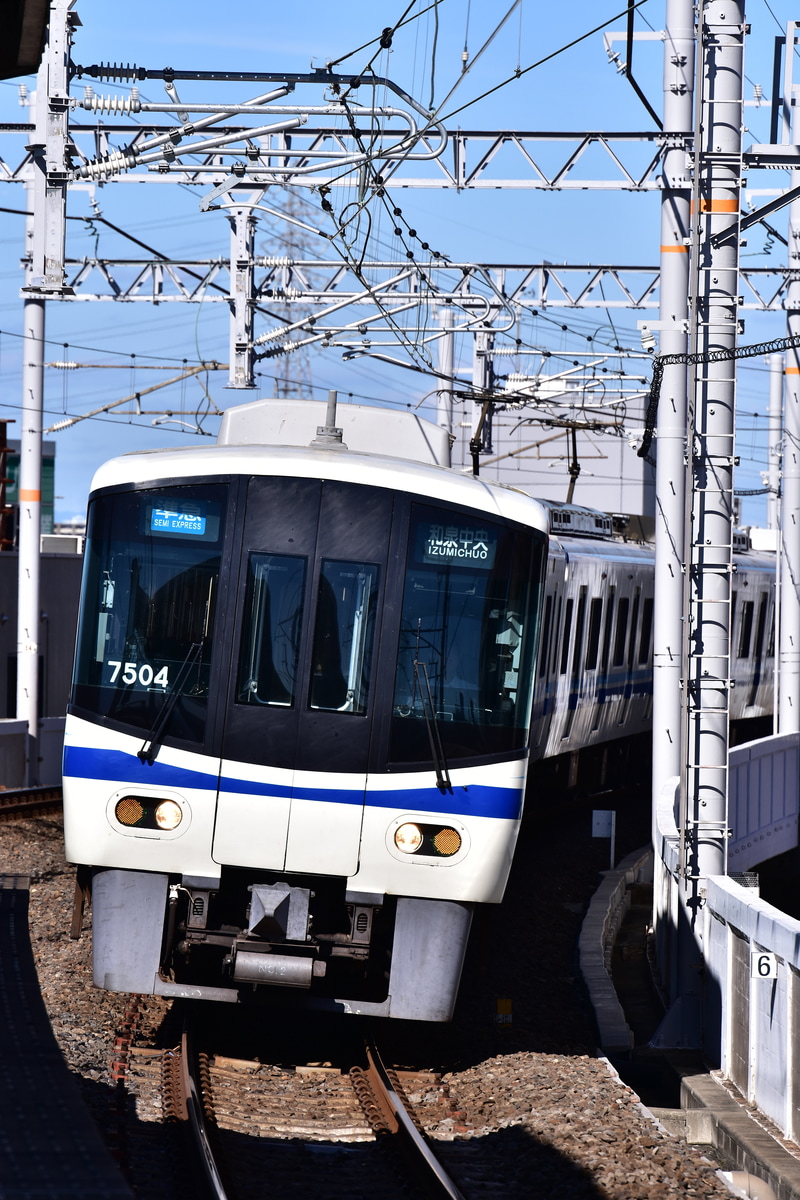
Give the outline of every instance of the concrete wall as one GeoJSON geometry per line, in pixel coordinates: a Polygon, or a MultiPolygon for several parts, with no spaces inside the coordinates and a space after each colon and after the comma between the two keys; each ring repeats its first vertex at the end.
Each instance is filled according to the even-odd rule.
{"type": "MultiPolygon", "coordinates": [[[[11,790],[25,786],[25,776],[27,725],[26,721],[8,718],[0,718],[0,789],[11,790]]],[[[43,786],[60,786],[62,775],[62,761],[65,717],[43,718],[38,723],[38,778],[43,786]]]]}
{"type": "Polygon", "coordinates": [[[800,1134],[800,1112],[791,1082],[800,1074],[800,1030],[795,1029],[800,1002],[800,922],[783,914],[729,878],[717,877],[708,880],[705,920],[706,960],[711,984],[720,988],[724,1018],[720,1032],[719,1055],[722,1073],[788,1137],[797,1141],[800,1134]]]}
{"type": "Polygon", "coordinates": [[[800,737],[794,732],[748,743],[730,750],[729,817],[731,836],[728,851],[728,873],[748,871],[757,864],[796,847],[798,843],[798,810],[800,806],[800,737]]]}
{"type": "MultiPolygon", "coordinates": [[[[662,1046],[700,1045],[710,1063],[791,1140],[800,1141],[800,923],[760,899],[756,888],[742,886],[728,875],[705,880],[704,903],[693,926],[682,901],[683,883],[680,877],[680,844],[674,816],[677,779],[666,783],[658,805],[654,884],[654,917],[657,960],[662,983],[673,1005],[656,1040],[662,1046]],[[686,980],[697,981],[696,995],[689,994],[686,980]],[[703,970],[695,970],[695,956],[703,970]]],[[[797,762],[800,734],[771,738],[731,752],[732,775],[738,773],[732,822],[739,821],[738,841],[755,850],[751,865],[778,851],[785,829],[792,829],[797,843],[797,762]],[[774,843],[764,831],[779,829],[774,843]]]]}
{"type": "MultiPolygon", "coordinates": [[[[40,579],[40,616],[38,634],[40,653],[40,717],[60,717],[65,714],[70,688],[82,565],[82,555],[46,553],[41,556],[40,579]]],[[[17,592],[18,555],[15,551],[0,553],[0,718],[16,716],[17,592]]]]}

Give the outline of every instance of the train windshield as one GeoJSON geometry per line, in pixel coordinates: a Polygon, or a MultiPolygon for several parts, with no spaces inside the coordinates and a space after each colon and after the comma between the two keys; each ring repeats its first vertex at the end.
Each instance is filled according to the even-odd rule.
{"type": "Polygon", "coordinates": [[[422,761],[428,753],[430,723],[434,722],[448,760],[505,752],[526,745],[531,693],[532,665],[545,539],[534,532],[416,505],[411,521],[394,688],[390,762],[422,761]]]}
{"type": "Polygon", "coordinates": [[[147,730],[157,721],[168,699],[171,707],[167,737],[196,742],[203,741],[209,684],[209,670],[220,570],[226,491],[225,484],[113,495],[94,499],[90,510],[72,703],[97,715],[147,730]]]}

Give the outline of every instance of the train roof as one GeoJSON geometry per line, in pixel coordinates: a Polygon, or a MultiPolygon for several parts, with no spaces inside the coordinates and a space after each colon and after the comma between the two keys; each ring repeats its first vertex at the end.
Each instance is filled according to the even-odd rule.
{"type": "Polygon", "coordinates": [[[262,475],[339,480],[382,487],[457,504],[489,515],[505,517],[546,533],[549,525],[543,505],[517,489],[450,469],[448,432],[410,411],[397,411],[373,406],[333,405],[307,400],[261,399],[225,411],[216,445],[132,452],[105,463],[95,474],[91,491],[122,484],[157,485],[240,475],[262,475]],[[335,425],[327,423],[333,413],[335,425]]]}
{"type": "Polygon", "coordinates": [[[135,451],[111,460],[99,468],[92,481],[92,491],[120,485],[160,485],[241,475],[261,475],[338,480],[380,487],[451,503],[493,516],[504,517],[546,533],[548,528],[547,516],[540,503],[514,488],[454,471],[450,468],[346,449],[321,446],[214,445],[197,448],[135,451]]]}
{"type": "MultiPolygon", "coordinates": [[[[415,411],[334,402],[335,428],[341,442],[351,450],[443,466],[450,466],[450,437],[446,429],[422,418],[415,411]]],[[[328,406],[325,402],[299,399],[265,398],[230,408],[223,414],[216,445],[258,445],[306,447],[327,428],[328,406]]]]}

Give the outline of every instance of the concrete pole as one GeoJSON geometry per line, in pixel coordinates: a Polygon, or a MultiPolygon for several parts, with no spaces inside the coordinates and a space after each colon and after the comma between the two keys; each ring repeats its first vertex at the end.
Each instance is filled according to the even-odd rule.
{"type": "MultiPolygon", "coordinates": [[[[686,902],[695,918],[702,904],[702,879],[726,872],[728,769],[735,386],[735,361],[702,361],[697,368],[689,422],[689,446],[692,483],[687,560],[689,595],[686,684],[687,734],[684,813],[686,902]]],[[[695,149],[698,245],[695,271],[697,346],[703,356],[736,348],[739,231],[715,244],[713,237],[734,225],[740,208],[743,95],[744,3],[740,0],[709,0],[699,7],[703,42],[700,118],[695,149]]]]}
{"type": "MultiPolygon", "coordinates": [[[[680,776],[682,763],[681,648],[683,638],[684,556],[687,394],[687,366],[675,364],[664,367],[657,420],[655,595],[654,613],[652,799],[654,842],[657,799],[667,779],[680,776]]],[[[677,140],[665,151],[661,213],[660,292],[660,355],[683,354],[687,349],[689,273],[689,232],[691,189],[687,174],[687,150],[677,140]]],[[[663,79],[665,135],[688,135],[692,128],[695,41],[693,0],[667,0],[663,79]]]]}
{"type": "MultiPolygon", "coordinates": [[[[778,634],[778,709],[776,730],[780,734],[800,731],[800,349],[794,347],[786,351],[786,382],[784,398],[784,425],[779,556],[780,572],[780,618],[778,634]]],[[[787,295],[787,331],[790,336],[800,335],[800,281],[793,277],[800,264],[800,200],[791,202],[789,213],[789,256],[790,278],[787,295]]],[[[791,171],[791,187],[800,186],[800,171],[791,171]]],[[[793,127],[794,143],[800,142],[800,121],[793,127]]],[[[787,40],[786,55],[792,54],[793,41],[787,40]]]]}
{"type": "MultiPolygon", "coordinates": [[[[784,354],[777,353],[768,356],[767,361],[770,371],[768,419],[768,469],[767,482],[769,489],[767,504],[767,527],[772,530],[778,529],[781,458],[782,404],[783,400],[784,354]]],[[[789,284],[789,295],[794,284],[789,284]]]]}
{"type": "MultiPolygon", "coordinates": [[[[40,297],[28,297],[24,300],[23,321],[23,355],[20,469],[18,480],[19,519],[18,524],[18,588],[16,717],[27,721],[28,729],[26,764],[26,784],[31,787],[39,782],[38,749],[38,711],[39,695],[38,676],[40,611],[39,586],[41,509],[42,422],[43,405],[45,301],[40,297]]],[[[28,218],[27,236],[32,239],[32,219],[28,218]]]]}
{"type": "MultiPolygon", "coordinates": [[[[450,306],[443,306],[438,310],[439,324],[443,332],[438,342],[438,368],[440,375],[450,382],[454,378],[454,355],[453,310],[450,306]]],[[[452,382],[448,383],[443,382],[437,394],[437,424],[452,436],[452,382]]],[[[448,462],[441,465],[450,466],[450,457],[448,452],[448,462]]]]}

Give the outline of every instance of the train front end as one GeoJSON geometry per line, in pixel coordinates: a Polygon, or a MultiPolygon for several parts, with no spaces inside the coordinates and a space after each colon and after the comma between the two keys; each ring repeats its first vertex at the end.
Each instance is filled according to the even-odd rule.
{"type": "Polygon", "coordinates": [[[533,669],[546,548],[542,510],[524,496],[428,465],[330,447],[224,445],[206,450],[126,456],[101,469],[92,492],[73,691],[65,738],[64,800],[67,855],[92,890],[94,982],[111,990],[234,1001],[282,997],[320,1008],[422,1020],[446,1020],[452,1016],[474,904],[500,902],[510,868],[522,809],[528,755],[533,669]]]}

